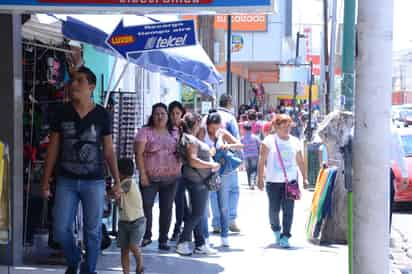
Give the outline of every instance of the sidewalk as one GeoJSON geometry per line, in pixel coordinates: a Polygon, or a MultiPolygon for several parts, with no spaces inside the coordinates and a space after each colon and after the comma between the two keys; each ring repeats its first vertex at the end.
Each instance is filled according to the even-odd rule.
{"type": "MultiPolygon", "coordinates": [[[[295,210],[295,219],[293,227],[291,243],[293,247],[288,250],[279,249],[273,244],[274,238],[268,223],[268,209],[266,192],[248,190],[245,173],[241,173],[241,191],[238,223],[242,230],[242,234],[230,236],[231,248],[220,248],[220,237],[212,236],[211,241],[220,252],[217,256],[206,257],[202,256],[182,257],[173,252],[169,253],[160,253],[157,249],[157,242],[144,249],[145,274],[230,274],[247,273],[266,274],[281,273],[296,274],[301,273],[332,274],[347,274],[347,246],[340,246],[320,247],[307,242],[305,238],[305,226],[308,215],[308,208],[313,194],[305,191],[302,201],[297,202],[295,210]]],[[[121,273],[120,258],[120,251],[114,247],[100,257],[98,269],[100,274],[114,274],[121,273]]],[[[10,274],[64,273],[63,267],[44,266],[31,268],[12,268],[10,274]]],[[[157,235],[157,210],[155,211],[153,232],[157,235]]],[[[7,274],[7,268],[0,268],[0,274],[7,274]]],[[[155,234],[153,239],[157,239],[155,234]]]]}

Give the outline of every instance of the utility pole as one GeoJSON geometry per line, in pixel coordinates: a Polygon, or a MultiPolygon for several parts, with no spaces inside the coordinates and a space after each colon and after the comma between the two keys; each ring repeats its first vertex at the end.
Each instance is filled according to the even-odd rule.
{"type": "Polygon", "coordinates": [[[331,29],[330,52],[329,72],[329,94],[330,92],[329,99],[329,111],[333,111],[335,107],[336,96],[335,81],[335,70],[336,36],[336,28],[337,20],[336,16],[337,12],[337,0],[332,0],[331,2],[332,6],[331,29]]]}
{"type": "Polygon", "coordinates": [[[354,224],[353,238],[354,242],[353,259],[353,274],[389,274],[389,179],[390,155],[390,121],[392,78],[393,1],[383,0],[358,0],[358,51],[356,67],[355,131],[353,152],[354,152],[353,204],[354,208],[353,218],[354,224]]]}
{"type": "MultiPolygon", "coordinates": [[[[306,36],[302,34],[299,33],[301,32],[297,32],[296,37],[296,43],[295,62],[295,68],[297,68],[299,64],[300,45],[300,38],[304,38],[306,36]]],[[[296,120],[297,115],[296,110],[297,92],[297,81],[294,82],[293,99],[293,103],[292,101],[293,109],[293,119],[296,120]]]]}
{"type": "Polygon", "coordinates": [[[232,94],[232,84],[231,65],[231,60],[232,40],[232,19],[231,15],[228,15],[227,22],[227,60],[226,71],[227,75],[226,82],[227,80],[226,86],[227,88],[226,93],[228,94],[232,94]]]}
{"type": "Polygon", "coordinates": [[[329,42],[328,33],[328,1],[330,0],[323,0],[323,15],[324,19],[323,34],[323,39],[324,37],[323,44],[324,63],[325,67],[325,81],[326,85],[325,96],[325,110],[326,114],[329,114],[330,110],[329,105],[330,107],[330,94],[329,69],[327,69],[329,65],[329,45],[328,40],[329,42]]]}
{"type": "MultiPolygon", "coordinates": [[[[342,95],[344,99],[344,110],[352,112],[353,110],[354,88],[354,77],[355,55],[355,27],[356,5],[356,0],[344,0],[343,38],[342,68],[343,77],[342,84],[342,95]]],[[[348,189],[348,242],[349,274],[353,274],[353,193],[351,189],[348,189]]],[[[345,176],[351,176],[352,170],[345,170],[345,176]]]]}
{"type": "Polygon", "coordinates": [[[342,71],[343,75],[342,88],[342,94],[345,99],[344,109],[347,111],[353,111],[354,85],[355,49],[355,27],[356,5],[356,0],[345,0],[344,5],[343,37],[342,71]]]}

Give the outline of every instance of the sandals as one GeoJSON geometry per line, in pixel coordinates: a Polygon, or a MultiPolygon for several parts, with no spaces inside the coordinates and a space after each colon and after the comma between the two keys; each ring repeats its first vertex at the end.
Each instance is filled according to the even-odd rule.
{"type": "Polygon", "coordinates": [[[144,274],[144,269],[145,271],[144,267],[139,268],[141,269],[137,268],[136,269],[136,274],[144,274]]]}

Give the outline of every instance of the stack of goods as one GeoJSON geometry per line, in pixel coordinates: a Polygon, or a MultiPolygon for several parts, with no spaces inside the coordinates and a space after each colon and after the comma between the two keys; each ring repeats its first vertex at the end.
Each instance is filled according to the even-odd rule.
{"type": "Polygon", "coordinates": [[[338,171],[338,167],[329,167],[327,168],[322,168],[319,173],[317,180],[312,202],[309,218],[306,229],[307,237],[310,240],[315,240],[320,239],[321,229],[324,224],[326,219],[331,216],[332,210],[333,190],[334,192],[335,183],[338,171]]]}
{"type": "Polygon", "coordinates": [[[117,92],[112,94],[112,100],[111,100],[113,104],[112,108],[113,116],[113,139],[116,151],[118,158],[134,158],[134,139],[137,129],[137,118],[138,109],[137,98],[136,93],[126,92],[117,92]]]}

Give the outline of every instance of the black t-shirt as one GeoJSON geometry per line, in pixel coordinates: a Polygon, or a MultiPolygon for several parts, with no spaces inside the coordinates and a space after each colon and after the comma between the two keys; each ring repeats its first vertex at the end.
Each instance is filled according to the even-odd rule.
{"type": "Polygon", "coordinates": [[[57,174],[61,176],[73,179],[88,180],[100,180],[104,178],[104,166],[103,143],[103,137],[112,134],[112,123],[111,116],[106,109],[98,105],[82,119],[71,104],[65,104],[55,112],[52,119],[51,126],[51,130],[60,134],[60,148],[57,166],[57,174]]]}

